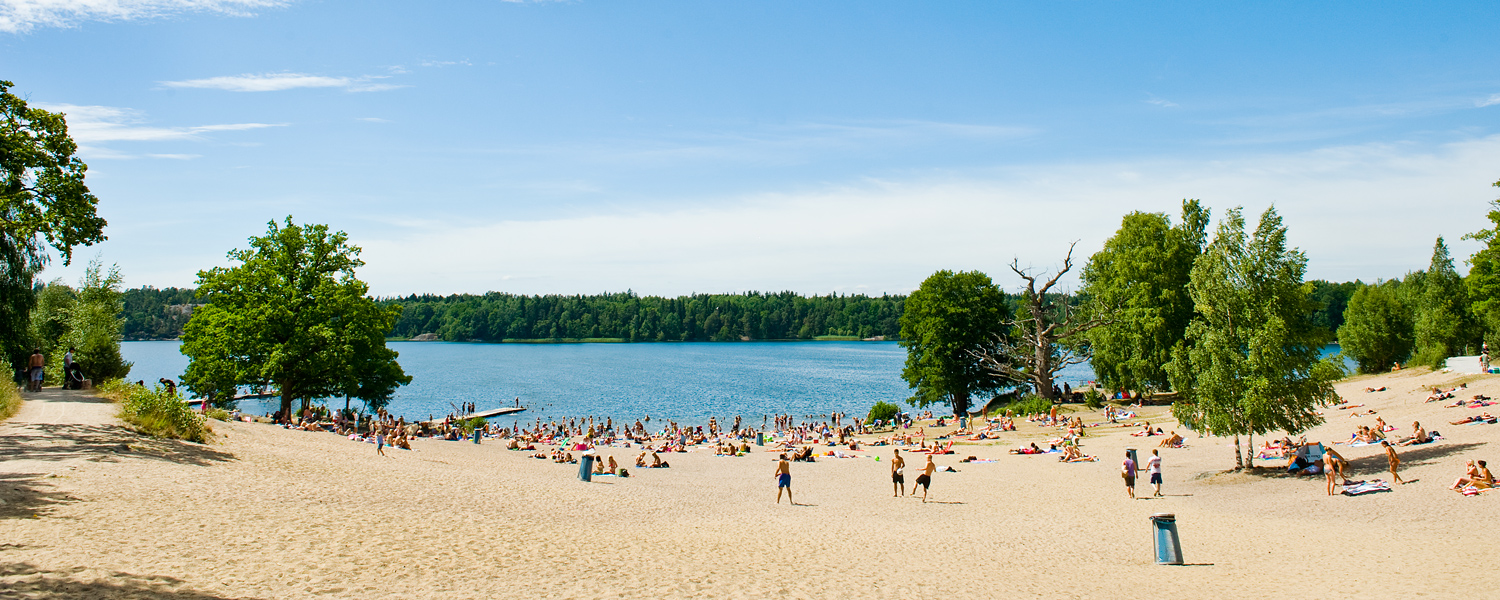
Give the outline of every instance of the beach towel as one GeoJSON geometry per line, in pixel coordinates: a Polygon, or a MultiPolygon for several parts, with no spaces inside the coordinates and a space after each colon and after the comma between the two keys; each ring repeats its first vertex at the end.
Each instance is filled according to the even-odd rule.
{"type": "Polygon", "coordinates": [[[1355,496],[1377,492],[1387,492],[1391,491],[1389,484],[1378,479],[1365,482],[1360,482],[1351,486],[1345,486],[1342,493],[1348,496],[1355,496]]]}
{"type": "Polygon", "coordinates": [[[1379,442],[1374,442],[1356,441],[1349,444],[1349,447],[1359,447],[1375,445],[1379,445],[1379,442]]]}

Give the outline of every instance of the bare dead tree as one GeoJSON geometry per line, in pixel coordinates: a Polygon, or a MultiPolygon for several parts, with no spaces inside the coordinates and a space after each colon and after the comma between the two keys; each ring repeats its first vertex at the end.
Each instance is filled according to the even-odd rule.
{"type": "Polygon", "coordinates": [[[1027,283],[1022,295],[1022,312],[1008,323],[1016,335],[1011,338],[996,336],[997,348],[992,352],[973,352],[974,357],[989,371],[1016,382],[1030,384],[1041,397],[1055,400],[1054,377],[1062,368],[1084,362],[1088,357],[1073,340],[1090,330],[1111,323],[1105,312],[1081,313],[1070,302],[1072,295],[1066,292],[1047,297],[1061,277],[1071,270],[1075,241],[1070,246],[1061,269],[1037,285],[1046,273],[1034,274],[1031,269],[1020,269],[1017,258],[1008,266],[1027,283]]]}

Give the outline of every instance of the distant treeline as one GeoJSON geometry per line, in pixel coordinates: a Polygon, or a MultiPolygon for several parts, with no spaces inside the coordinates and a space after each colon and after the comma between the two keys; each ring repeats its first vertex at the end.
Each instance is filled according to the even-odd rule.
{"type": "MultiPolygon", "coordinates": [[[[636,295],[632,293],[530,296],[493,292],[482,295],[412,295],[402,298],[382,298],[380,303],[401,305],[404,313],[388,336],[407,339],[430,333],[445,341],[566,340],[608,339],[629,342],[669,341],[805,340],[828,336],[898,340],[905,295],[864,296],[854,295],[802,296],[792,292],[710,295],[700,294],[671,298],[636,295]]],[[[180,336],[197,300],[192,289],[144,287],[125,291],[125,340],[173,339],[180,336]]],[[[1323,304],[1312,320],[1334,332],[1343,322],[1343,312],[1358,283],[1334,283],[1313,280],[1314,298],[1323,304]]]]}
{"type": "Polygon", "coordinates": [[[194,289],[172,287],[160,289],[148,286],[140,288],[126,290],[123,295],[124,340],[137,340],[174,339],[181,336],[183,327],[191,316],[195,293],[194,289]]]}
{"type": "Polygon", "coordinates": [[[611,338],[629,342],[674,341],[803,340],[826,336],[896,339],[905,296],[870,297],[858,295],[803,296],[790,292],[774,294],[753,292],[733,295],[694,295],[675,298],[643,297],[629,292],[586,296],[526,296],[492,292],[484,295],[417,296],[381,300],[402,305],[403,313],[390,336],[407,338],[430,333],[448,341],[573,340],[611,338]]]}

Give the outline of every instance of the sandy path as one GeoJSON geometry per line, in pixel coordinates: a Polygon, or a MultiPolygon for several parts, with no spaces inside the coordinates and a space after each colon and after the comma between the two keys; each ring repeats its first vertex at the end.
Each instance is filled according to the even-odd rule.
{"type": "MultiPolygon", "coordinates": [[[[1445,489],[1462,458],[1485,458],[1500,426],[1435,426],[1449,438],[1430,447],[1404,450],[1407,477],[1421,480],[1392,492],[1356,498],[1324,496],[1322,480],[1214,475],[1234,460],[1228,440],[1188,437],[1191,448],[1165,450],[1168,498],[1130,501],[1121,489],[1117,457],[1126,446],[1148,449],[1157,440],[1128,437],[1123,429],[1096,428],[1084,450],[1106,457],[1099,463],[1059,464],[1051,456],[1008,456],[1003,449],[1053,432],[1027,426],[999,446],[959,446],[960,454],[937,459],[961,471],[936,476],[932,503],[890,497],[888,462],[867,457],[793,465],[797,507],[773,504],[772,454],[727,459],[702,452],[670,455],[673,469],[643,470],[634,478],[578,482],[575,467],[530,459],[495,445],[419,440],[412,451],[379,458],[370,445],[263,425],[215,424],[222,437],[212,446],[142,441],[108,423],[108,406],[83,401],[58,409],[50,397],[0,429],[0,438],[18,431],[40,438],[20,444],[0,440],[0,473],[28,477],[17,502],[37,518],[10,513],[0,525],[0,596],[191,598],[411,597],[416,598],[1063,598],[1455,596],[1468,589],[1489,562],[1500,497],[1463,498],[1445,489]],[[1148,514],[1176,512],[1190,568],[1153,565],[1148,514]],[[12,458],[12,447],[38,454],[63,442],[39,432],[41,413],[82,421],[96,439],[69,452],[12,458]],[[963,465],[957,459],[972,454],[998,461],[963,465]]],[[[1463,411],[1420,402],[1418,385],[1455,380],[1454,376],[1410,374],[1384,376],[1390,393],[1359,393],[1370,379],[1339,386],[1354,401],[1367,401],[1393,424],[1460,416],[1463,411]]],[[[1345,449],[1359,478],[1379,477],[1378,447],[1345,449]]],[[[1361,421],[1334,412],[1309,438],[1333,441],[1361,421]]],[[[1470,384],[1477,389],[1500,397],[1500,377],[1470,384]]],[[[635,453],[621,448],[611,453],[626,463],[635,453]]]]}

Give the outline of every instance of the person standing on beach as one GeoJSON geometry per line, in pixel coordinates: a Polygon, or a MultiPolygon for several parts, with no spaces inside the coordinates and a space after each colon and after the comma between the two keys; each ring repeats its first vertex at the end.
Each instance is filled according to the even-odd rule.
{"type": "MultiPolygon", "coordinates": [[[[915,484],[923,487],[923,503],[926,503],[932,475],[935,471],[936,467],[931,454],[927,455],[927,461],[922,474],[917,477],[915,484]]],[[[916,490],[914,486],[913,492],[916,490]]]]}
{"type": "Polygon", "coordinates": [[[892,463],[891,475],[894,488],[893,497],[904,496],[904,466],[905,462],[897,448],[892,463]]]}
{"type": "Polygon", "coordinates": [[[45,358],[39,348],[35,348],[29,360],[29,371],[28,375],[30,392],[41,392],[44,376],[45,358]]]}
{"type": "Polygon", "coordinates": [[[1148,460],[1149,483],[1153,486],[1153,497],[1162,497],[1160,487],[1162,482],[1161,461],[1158,450],[1152,449],[1152,455],[1148,460]]]}
{"type": "Polygon", "coordinates": [[[1130,499],[1135,499],[1134,492],[1136,469],[1135,463],[1130,457],[1129,452],[1126,452],[1126,458],[1122,465],[1122,476],[1124,479],[1128,495],[1130,499]]]}
{"type": "Polygon", "coordinates": [[[375,435],[375,440],[377,447],[377,454],[380,456],[386,456],[383,450],[385,443],[385,438],[383,429],[378,426],[377,427],[375,435]]]}
{"type": "Polygon", "coordinates": [[[791,475],[789,469],[789,462],[785,453],[781,453],[779,457],[778,465],[775,474],[777,481],[777,503],[779,504],[783,487],[785,490],[789,503],[795,505],[792,495],[792,491],[790,487],[791,475]]]}
{"type": "Polygon", "coordinates": [[[1405,483],[1398,474],[1398,469],[1401,461],[1394,449],[1388,441],[1382,440],[1381,443],[1387,456],[1388,462],[1389,470],[1394,480],[1399,484],[1405,483]]]}

